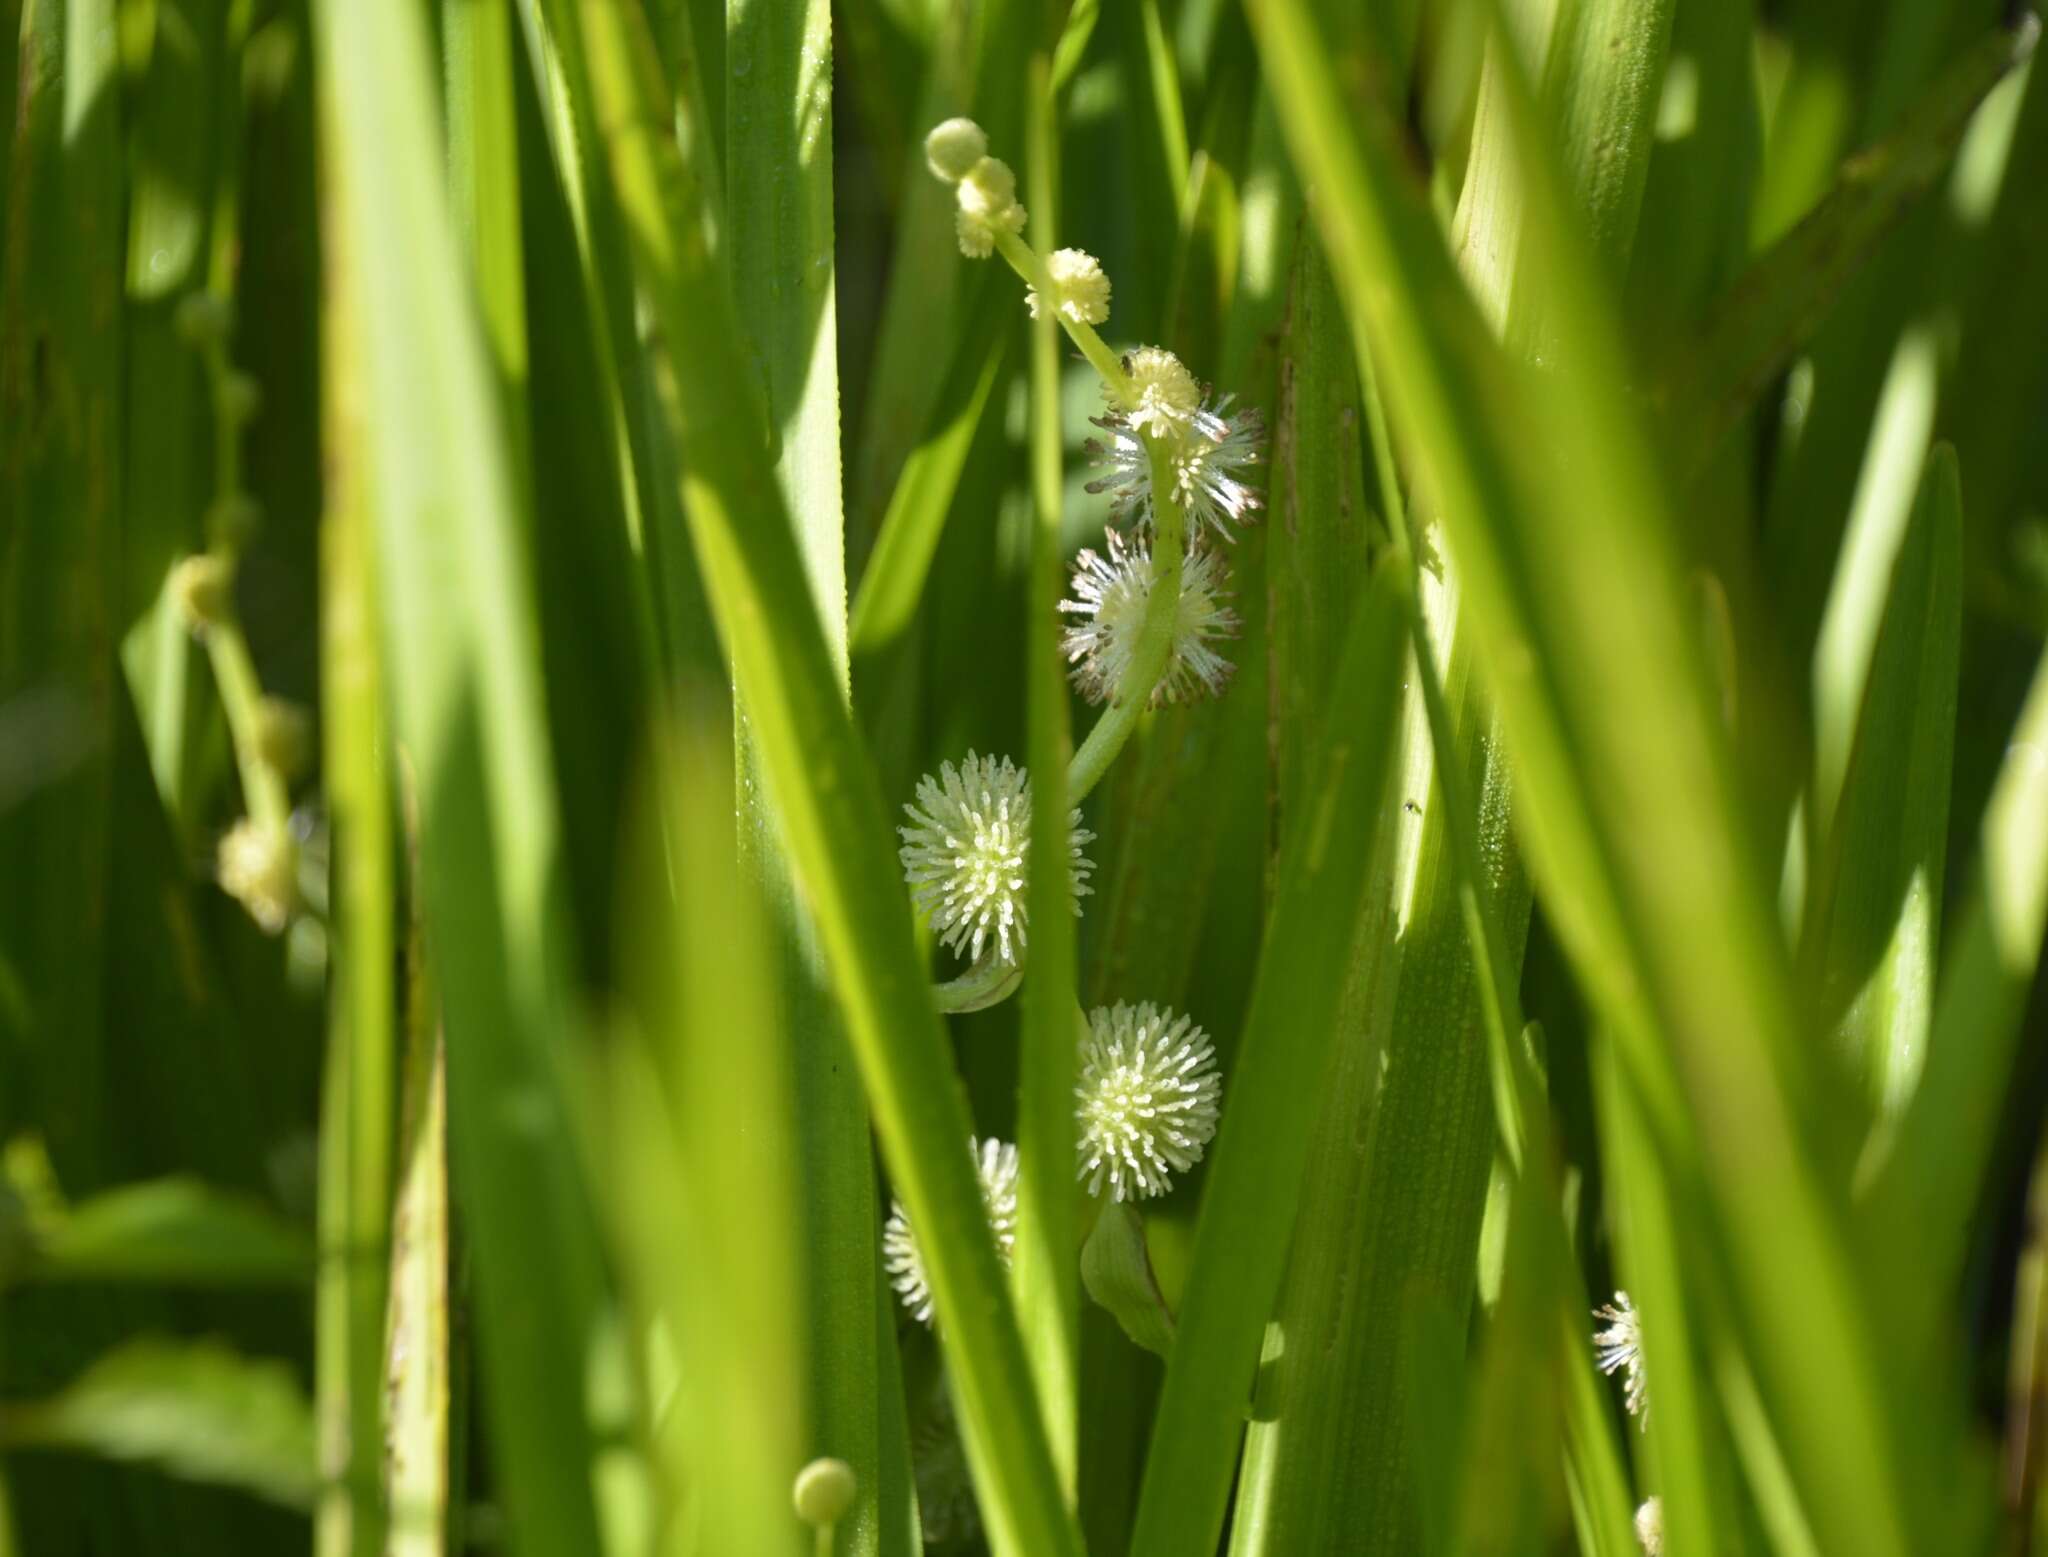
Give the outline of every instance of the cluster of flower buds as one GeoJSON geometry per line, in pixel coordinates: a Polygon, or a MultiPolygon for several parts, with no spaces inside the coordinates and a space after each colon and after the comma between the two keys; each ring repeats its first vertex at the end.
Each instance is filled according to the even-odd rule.
{"type": "Polygon", "coordinates": [[[311,747],[311,720],[300,706],[261,692],[236,613],[234,593],[239,556],[262,521],[260,505],[242,486],[235,438],[261,410],[261,392],[255,380],[232,365],[229,354],[234,322],[233,302],[218,292],[200,290],[182,298],[173,316],[177,333],[203,360],[217,421],[228,435],[216,475],[217,491],[203,518],[208,548],[179,560],[168,577],[169,596],[185,625],[208,649],[240,766],[248,811],[219,838],[215,859],[215,880],[267,934],[283,934],[303,906],[299,890],[299,848],[289,816],[289,787],[306,766],[311,747]]]}

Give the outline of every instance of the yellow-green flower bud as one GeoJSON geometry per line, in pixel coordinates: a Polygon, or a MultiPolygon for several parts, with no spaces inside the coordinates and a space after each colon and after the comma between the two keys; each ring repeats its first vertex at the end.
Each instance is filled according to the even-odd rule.
{"type": "Polygon", "coordinates": [[[932,129],[926,138],[925,149],[928,165],[935,176],[949,183],[959,183],[987,153],[988,146],[986,134],[976,122],[963,116],[946,120],[932,129]]]}
{"type": "Polygon", "coordinates": [[[838,1524],[852,1508],[858,1488],[857,1477],[852,1467],[842,1459],[821,1456],[800,1469],[794,1482],[793,1501],[799,1518],[812,1526],[832,1526],[838,1524]]]}
{"type": "Polygon", "coordinates": [[[964,256],[983,259],[992,253],[997,233],[1021,233],[1028,217],[1024,207],[1015,200],[1015,178],[1011,169],[999,159],[983,155],[957,184],[956,234],[964,256]]]}
{"type": "Polygon", "coordinates": [[[296,848],[287,830],[265,826],[245,816],[219,842],[215,871],[222,890],[242,904],[260,928],[273,936],[285,929],[296,901],[296,848]]]}
{"type": "Polygon", "coordinates": [[[191,631],[200,633],[231,620],[233,613],[234,564],[229,558],[210,553],[202,553],[184,558],[173,568],[170,580],[171,595],[191,631]]]}

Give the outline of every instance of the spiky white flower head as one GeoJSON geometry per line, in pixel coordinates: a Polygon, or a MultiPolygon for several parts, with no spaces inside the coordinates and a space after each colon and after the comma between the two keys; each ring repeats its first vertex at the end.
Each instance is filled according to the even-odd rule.
{"type": "Polygon", "coordinates": [[[925,143],[927,163],[934,176],[948,183],[959,183],[987,153],[988,144],[985,132],[974,120],[956,116],[941,122],[928,133],[925,143]]]}
{"type": "Polygon", "coordinates": [[[1663,1526],[1661,1497],[1653,1495],[1640,1505],[1634,1517],[1634,1531],[1646,1557],[1661,1557],[1663,1549],[1663,1526]]]}
{"type": "MultiPolygon", "coordinates": [[[[1107,558],[1087,549],[1078,555],[1073,581],[1074,599],[1060,601],[1059,610],[1082,619],[1063,633],[1061,642],[1078,689],[1096,704],[1117,697],[1139,642],[1153,581],[1150,548],[1144,540],[1125,541],[1115,530],[1107,533],[1107,558]]],[[[1183,563],[1171,658],[1150,694],[1150,706],[1221,694],[1235,668],[1211,646],[1214,640],[1235,636],[1240,623],[1235,613],[1223,604],[1222,564],[1217,553],[1196,551],[1183,563]]]]}
{"type": "MultiPolygon", "coordinates": [[[[976,960],[993,934],[1002,962],[1015,963],[1027,934],[1026,886],[1031,814],[1028,774],[1008,759],[982,758],[971,751],[959,767],[944,762],[937,778],[927,775],[919,781],[915,802],[904,807],[912,825],[897,828],[903,840],[899,854],[914,901],[945,945],[976,960]]],[[[1092,867],[1082,848],[1095,835],[1080,826],[1080,811],[1069,811],[1070,886],[1076,913],[1092,867]]]]}
{"type": "MultiPolygon", "coordinates": [[[[1260,462],[1265,434],[1262,416],[1252,407],[1231,414],[1233,395],[1207,398],[1185,422],[1180,436],[1168,451],[1176,500],[1185,511],[1192,533],[1234,540],[1232,525],[1254,522],[1264,497],[1243,479],[1243,471],[1260,462]]],[[[1153,519],[1152,471],[1148,451],[1128,415],[1116,410],[1093,421],[1109,435],[1107,443],[1091,439],[1087,446],[1096,464],[1110,473],[1086,485],[1091,493],[1111,492],[1111,519],[1149,527],[1153,519]]]]}
{"type": "MultiPolygon", "coordinates": [[[[968,1144],[976,1166],[985,1207],[1000,1260],[1007,1268],[1014,1248],[1017,1199],[1018,1156],[1015,1145],[970,1137],[968,1144]]],[[[913,1227],[900,1201],[894,1201],[883,1232],[884,1267],[904,1305],[919,1322],[931,1324],[935,1306],[913,1227]]]]}
{"type": "MultiPolygon", "coordinates": [[[[1048,257],[1047,268],[1057,316],[1077,324],[1100,325],[1108,320],[1111,289],[1109,280],[1094,257],[1078,249],[1058,249],[1048,257]]],[[[1033,318],[1040,317],[1041,299],[1037,289],[1027,289],[1027,305],[1033,318]]]]}
{"type": "Polygon", "coordinates": [[[956,233],[962,253],[971,258],[986,258],[992,253],[998,232],[1021,233],[1027,221],[1026,209],[1015,199],[1015,179],[1012,170],[1002,160],[983,155],[963,176],[956,187],[956,233]]]}
{"type": "Polygon", "coordinates": [[[262,930],[276,935],[285,928],[296,900],[296,846],[286,829],[268,827],[245,816],[222,837],[217,848],[216,875],[221,889],[242,904],[262,930]]]}
{"type": "Polygon", "coordinates": [[[1647,1384],[1641,1349],[1641,1332],[1639,1316],[1626,1292],[1617,1289],[1614,1302],[1596,1309],[1593,1316],[1606,1326],[1595,1332],[1596,1364],[1602,1373],[1610,1376],[1625,1370],[1625,1398],[1628,1411],[1647,1422],[1647,1384]]]}
{"type": "Polygon", "coordinates": [[[1200,407],[1200,389],[1190,372],[1175,354],[1160,347],[1142,347],[1128,354],[1121,363],[1132,384],[1137,403],[1126,412],[1131,429],[1161,437],[1175,436],[1200,407]]]}
{"type": "Polygon", "coordinates": [[[1081,1050],[1076,1095],[1080,1178],[1086,1178],[1090,1194],[1099,1194],[1106,1180],[1114,1201],[1163,1195],[1170,1185],[1170,1174],[1192,1167],[1216,1132],[1221,1086],[1212,1044],[1189,1017],[1146,1003],[1135,1006],[1122,1003],[1093,1011],[1081,1050]]]}

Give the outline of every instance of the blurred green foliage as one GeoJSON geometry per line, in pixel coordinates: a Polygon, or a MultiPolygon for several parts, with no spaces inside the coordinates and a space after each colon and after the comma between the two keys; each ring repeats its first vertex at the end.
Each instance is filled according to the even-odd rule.
{"type": "Polygon", "coordinates": [[[2028,9],[1991,0],[992,0],[0,0],[0,1139],[0,1553],[917,1553],[1639,1552],[1653,1501],[1664,1553],[2048,1553],[2044,935],[2048,906],[2048,110],[2028,9]],[[941,1017],[930,988],[964,971],[915,929],[890,830],[919,775],[975,750],[1027,759],[1042,817],[1099,712],[1065,690],[1054,593],[1106,514],[1089,462],[1103,386],[1001,262],[963,259],[924,131],[970,113],[1017,173],[1032,245],[1085,248],[1113,280],[1109,346],[1162,345],[1265,420],[1264,521],[1224,553],[1238,629],[1225,696],[1146,712],[1085,808],[1093,886],[1067,939],[1061,836],[1029,854],[1033,918],[1021,998],[941,1017]],[[1074,1010],[1121,999],[1190,1012],[1223,1062],[1222,1133],[1164,1198],[1101,1210],[1067,1179],[1074,1010]],[[1006,1277],[962,1143],[970,1131],[1024,1149],[1018,1254],[1006,1277]],[[1593,1367],[1591,1306],[1630,1292],[1652,1407],[1638,1423],[1593,1367]],[[895,1304],[877,1244],[892,1199],[916,1226],[937,1328],[895,1304]],[[820,1455],[853,1467],[854,1496],[828,1528],[799,1520],[793,1480],[820,1455]],[[221,843],[281,797],[290,818],[254,856],[221,843]]]}

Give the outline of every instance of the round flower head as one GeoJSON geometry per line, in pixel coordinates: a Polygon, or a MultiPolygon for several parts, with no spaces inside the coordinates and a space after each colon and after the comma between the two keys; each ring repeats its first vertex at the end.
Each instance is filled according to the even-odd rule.
{"type": "Polygon", "coordinates": [[[1200,408],[1200,391],[1192,375],[1176,355],[1162,348],[1143,347],[1124,357],[1122,365],[1132,384],[1137,404],[1126,413],[1132,430],[1164,438],[1175,435],[1200,408]]]}
{"type": "Polygon", "coordinates": [[[297,854],[288,832],[265,826],[245,816],[219,840],[215,872],[221,889],[242,904],[261,929],[270,934],[280,933],[286,926],[296,899],[297,854]]]}
{"type": "Polygon", "coordinates": [[[963,254],[972,258],[986,258],[993,252],[997,232],[1020,233],[1027,222],[1026,210],[1015,198],[1015,179],[1011,169],[999,159],[983,155],[963,176],[957,186],[956,235],[963,254]]]}
{"type": "MultiPolygon", "coordinates": [[[[917,906],[949,949],[978,960],[992,932],[1002,961],[1013,964],[1026,939],[1027,913],[1025,897],[1031,814],[1028,774],[1007,759],[982,758],[970,751],[964,764],[943,763],[938,777],[925,776],[919,783],[915,802],[904,807],[913,826],[900,827],[900,859],[917,906]]],[[[1092,866],[1081,851],[1094,835],[1081,827],[1078,808],[1069,812],[1070,885],[1076,911],[1092,866]]]]}
{"type": "Polygon", "coordinates": [[[1646,1557],[1661,1557],[1663,1549],[1663,1521],[1660,1497],[1653,1495],[1640,1505],[1634,1517],[1634,1531],[1646,1557]]]}
{"type": "Polygon", "coordinates": [[[934,176],[948,183],[959,183],[987,153],[987,135],[976,122],[963,116],[942,121],[928,133],[925,143],[927,163],[934,176]]]}
{"type": "MultiPolygon", "coordinates": [[[[1138,645],[1152,585],[1150,549],[1142,540],[1128,543],[1113,530],[1107,534],[1107,558],[1087,549],[1080,553],[1073,580],[1074,599],[1060,602],[1059,610],[1083,619],[1063,632],[1062,641],[1076,685],[1089,700],[1099,703],[1116,698],[1138,645]]],[[[1215,552],[1194,552],[1184,560],[1171,657],[1150,695],[1151,706],[1221,694],[1235,668],[1211,647],[1212,640],[1234,636],[1240,626],[1235,613],[1222,604],[1221,563],[1215,552]]]]}
{"type": "Polygon", "coordinates": [[[1157,1196],[1169,1189],[1171,1172],[1184,1171],[1199,1160],[1216,1131],[1221,1086],[1212,1045],[1188,1017],[1147,1004],[1121,1004],[1093,1011],[1082,1048],[1076,1093],[1080,1177],[1086,1179],[1090,1194],[1099,1194],[1106,1180],[1115,1201],[1157,1196]]]}
{"type": "MultiPolygon", "coordinates": [[[[1169,452],[1176,501],[1183,507],[1193,534],[1211,533],[1225,541],[1234,539],[1232,525],[1251,522],[1263,505],[1262,495],[1243,480],[1241,472],[1259,462],[1264,438],[1263,419],[1250,407],[1231,415],[1232,395],[1206,399],[1185,422],[1183,433],[1169,452]]],[[[1093,421],[1110,436],[1107,443],[1091,439],[1087,447],[1096,464],[1111,472],[1086,486],[1091,493],[1112,492],[1111,519],[1149,527],[1153,518],[1152,472],[1148,453],[1129,415],[1116,411],[1093,421]]]]}
{"type": "MultiPolygon", "coordinates": [[[[1072,323],[1098,325],[1106,322],[1109,316],[1110,282],[1093,256],[1077,249],[1059,249],[1048,257],[1047,266],[1056,314],[1072,323]]],[[[1026,301],[1032,317],[1040,318],[1041,298],[1036,289],[1029,289],[1026,301]]]]}
{"type": "MultiPolygon", "coordinates": [[[[984,1141],[970,1137],[969,1146],[974,1159],[988,1220],[1001,1262],[1007,1267],[1014,1248],[1017,1207],[1016,1185],[1018,1168],[1017,1147],[991,1139],[984,1141]]],[[[930,1325],[934,1311],[934,1303],[913,1227],[900,1201],[894,1201],[883,1232],[884,1267],[904,1305],[917,1320],[930,1325]]]]}
{"type": "Polygon", "coordinates": [[[1604,1322],[1606,1327],[1595,1332],[1596,1364],[1603,1374],[1612,1375],[1618,1371],[1625,1371],[1625,1398],[1628,1411],[1647,1422],[1647,1385],[1641,1350],[1641,1332],[1639,1316],[1626,1292],[1617,1290],[1614,1302],[1595,1310],[1594,1317],[1604,1322]]]}

